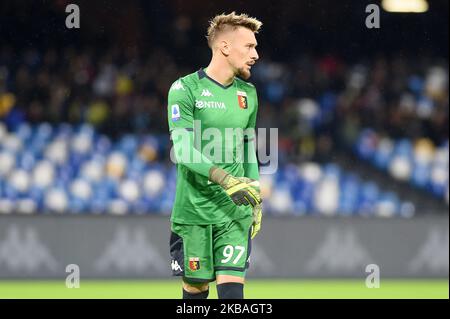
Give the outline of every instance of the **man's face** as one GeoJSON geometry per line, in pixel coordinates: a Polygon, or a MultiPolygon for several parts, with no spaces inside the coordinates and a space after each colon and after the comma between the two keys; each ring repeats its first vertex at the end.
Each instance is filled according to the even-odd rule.
{"type": "Polygon", "coordinates": [[[246,80],[251,76],[251,67],[256,61],[259,57],[256,50],[257,42],[254,33],[250,30],[246,28],[242,27],[238,27],[237,29],[229,33],[230,44],[228,53],[228,59],[230,66],[234,69],[235,74],[246,80]]]}

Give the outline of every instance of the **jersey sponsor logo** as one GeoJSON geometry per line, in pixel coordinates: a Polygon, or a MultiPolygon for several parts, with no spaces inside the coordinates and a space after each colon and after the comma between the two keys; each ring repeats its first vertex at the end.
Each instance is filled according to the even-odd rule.
{"type": "Polygon", "coordinates": [[[177,81],[172,85],[170,89],[173,90],[185,90],[181,82],[182,81],[177,80],[179,81],[177,81]]]}
{"type": "Polygon", "coordinates": [[[211,97],[214,95],[207,89],[203,89],[202,94],[201,92],[201,96],[207,97],[211,97]]]}
{"type": "Polygon", "coordinates": [[[226,106],[224,102],[208,101],[195,100],[195,107],[201,109],[205,108],[212,109],[226,109],[226,106]]]}
{"type": "Polygon", "coordinates": [[[189,260],[189,268],[194,271],[199,270],[200,268],[200,262],[198,257],[190,257],[189,260]]]}
{"type": "Polygon", "coordinates": [[[246,92],[242,91],[237,91],[237,94],[239,106],[242,109],[247,109],[248,107],[248,103],[247,96],[246,92]]]}
{"type": "Polygon", "coordinates": [[[171,106],[172,121],[176,121],[180,120],[180,112],[179,105],[177,104],[175,104],[171,106]]]}

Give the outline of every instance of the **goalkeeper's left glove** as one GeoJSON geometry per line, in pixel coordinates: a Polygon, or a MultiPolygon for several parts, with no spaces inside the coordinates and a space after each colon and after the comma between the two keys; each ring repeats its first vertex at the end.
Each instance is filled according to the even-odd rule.
{"type": "Polygon", "coordinates": [[[262,214],[262,208],[260,204],[259,204],[253,207],[253,221],[251,235],[251,239],[252,239],[257,235],[260,230],[261,226],[262,214]]]}
{"type": "MultiPolygon", "coordinates": [[[[262,218],[262,208],[261,203],[257,203],[259,204],[254,205],[252,209],[253,219],[251,235],[251,239],[253,239],[258,233],[260,231],[262,218]]],[[[260,196],[260,192],[259,181],[255,180],[245,177],[238,177],[239,180],[246,183],[251,186],[255,188],[255,189],[258,193],[260,196]]]]}

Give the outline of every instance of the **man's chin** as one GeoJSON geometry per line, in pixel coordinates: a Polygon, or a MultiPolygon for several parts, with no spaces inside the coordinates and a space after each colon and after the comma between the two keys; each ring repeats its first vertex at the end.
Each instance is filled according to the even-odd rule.
{"type": "Polygon", "coordinates": [[[240,69],[239,72],[238,76],[243,79],[246,80],[250,78],[251,74],[249,70],[244,69],[240,69]]]}

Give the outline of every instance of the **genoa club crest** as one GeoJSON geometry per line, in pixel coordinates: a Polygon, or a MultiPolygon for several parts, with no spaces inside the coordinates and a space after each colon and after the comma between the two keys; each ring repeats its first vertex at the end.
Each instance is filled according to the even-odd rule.
{"type": "Polygon", "coordinates": [[[248,107],[247,95],[246,92],[242,91],[237,91],[237,94],[239,106],[242,109],[247,109],[248,107]]]}
{"type": "Polygon", "coordinates": [[[194,271],[199,270],[200,268],[200,262],[198,257],[193,257],[189,258],[189,268],[194,271]]]}

